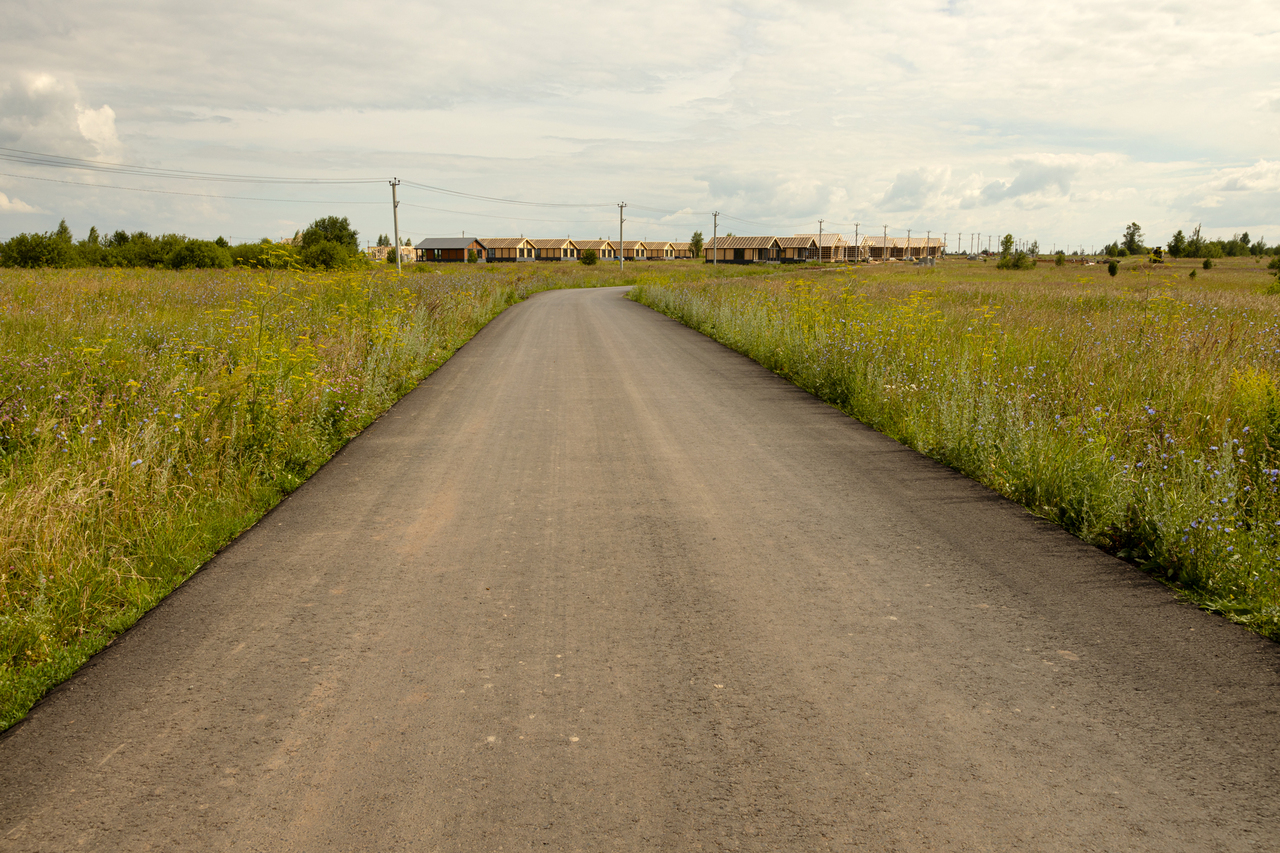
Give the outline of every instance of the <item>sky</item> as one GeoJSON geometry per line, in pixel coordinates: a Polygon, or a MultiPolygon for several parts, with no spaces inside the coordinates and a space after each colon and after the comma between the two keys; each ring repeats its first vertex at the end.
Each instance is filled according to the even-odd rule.
{"type": "Polygon", "coordinates": [[[1199,224],[1211,238],[1243,232],[1280,243],[1280,0],[1044,4],[1006,0],[899,0],[895,2],[510,2],[343,2],[76,0],[54,4],[0,0],[0,239],[68,224],[78,239],[91,227],[244,241],[289,236],[320,216],[347,216],[365,243],[393,230],[390,180],[397,177],[401,239],[459,235],[616,238],[622,201],[625,239],[688,240],[693,231],[764,235],[824,232],[944,236],[955,250],[1008,233],[1050,248],[1100,248],[1136,221],[1152,246],[1199,224]]]}

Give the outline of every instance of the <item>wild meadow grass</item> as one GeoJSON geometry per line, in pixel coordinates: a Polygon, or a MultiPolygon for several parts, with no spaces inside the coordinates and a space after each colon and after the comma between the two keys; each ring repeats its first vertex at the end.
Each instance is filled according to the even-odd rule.
{"type": "Polygon", "coordinates": [[[1104,267],[1042,265],[1033,272],[1001,272],[979,262],[949,261],[932,270],[885,266],[779,275],[767,280],[638,285],[631,296],[734,348],[892,437],[986,484],[1044,517],[1173,583],[1201,605],[1280,640],[1280,298],[1264,291],[1275,280],[1248,258],[1190,277],[1194,265],[1127,264],[1113,280],[1104,267]]]}
{"type": "MultiPolygon", "coordinates": [[[[246,528],[508,305],[540,289],[621,283],[616,271],[522,264],[499,267],[465,266],[424,269],[398,277],[390,270],[322,274],[278,271],[2,270],[0,280],[0,731],[19,720],[34,702],[172,590],[229,540],[246,528]]],[[[629,280],[643,280],[643,271],[627,269],[629,280]]]]}

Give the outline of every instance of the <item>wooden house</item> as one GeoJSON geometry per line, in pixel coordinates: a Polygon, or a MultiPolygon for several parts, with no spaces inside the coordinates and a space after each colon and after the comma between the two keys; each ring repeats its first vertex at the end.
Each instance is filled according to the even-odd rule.
{"type": "Polygon", "coordinates": [[[533,239],[529,240],[533,247],[535,260],[551,261],[576,260],[579,256],[579,245],[574,241],[567,238],[560,238],[556,239],[533,239]]]}
{"type": "Polygon", "coordinates": [[[675,258],[674,250],[671,243],[662,241],[644,241],[643,244],[645,248],[645,258],[649,260],[670,260],[675,258]]]}
{"type": "Polygon", "coordinates": [[[802,235],[778,238],[780,253],[780,260],[785,263],[796,263],[814,260],[817,256],[817,243],[815,238],[802,235]]]}
{"type": "Polygon", "coordinates": [[[673,257],[676,259],[689,259],[693,258],[692,248],[690,243],[686,242],[674,242],[670,244],[673,250],[673,257]]]}
{"type": "Polygon", "coordinates": [[[413,246],[416,262],[467,262],[469,252],[475,252],[474,257],[478,260],[485,258],[485,246],[480,240],[473,238],[459,237],[455,238],[427,238],[413,246]]]}
{"type": "Polygon", "coordinates": [[[795,234],[795,238],[812,238],[814,242],[818,252],[814,259],[826,262],[846,261],[848,253],[848,243],[841,234],[832,232],[825,232],[820,234],[795,234]]]}
{"type": "Polygon", "coordinates": [[[647,257],[644,243],[640,241],[622,241],[620,251],[621,251],[623,260],[643,260],[647,257]]]}
{"type": "Polygon", "coordinates": [[[516,262],[533,261],[535,257],[533,244],[529,239],[521,238],[485,238],[480,241],[485,246],[485,261],[490,262],[516,262]]]}
{"type": "Polygon", "coordinates": [[[579,250],[579,258],[583,252],[589,249],[595,250],[598,260],[616,260],[618,255],[618,251],[613,241],[600,239],[602,240],[574,240],[579,250]]]}
{"type": "Polygon", "coordinates": [[[707,263],[741,263],[780,262],[782,258],[782,250],[776,237],[741,237],[735,236],[718,238],[713,241],[715,245],[707,244],[704,248],[704,254],[707,263]]]}

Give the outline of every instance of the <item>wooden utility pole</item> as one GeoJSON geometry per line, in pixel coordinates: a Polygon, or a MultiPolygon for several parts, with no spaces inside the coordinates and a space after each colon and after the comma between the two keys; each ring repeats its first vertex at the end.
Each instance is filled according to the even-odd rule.
{"type": "Polygon", "coordinates": [[[624,202],[619,204],[619,252],[620,274],[624,268],[624,261],[625,251],[623,243],[623,225],[624,221],[623,214],[623,209],[628,205],[624,202]]]}
{"type": "Polygon", "coordinates": [[[716,250],[716,246],[718,226],[718,218],[719,212],[715,211],[713,214],[713,240],[712,244],[713,266],[718,266],[718,259],[716,250]]]}
{"type": "Polygon", "coordinates": [[[400,183],[399,178],[394,178],[389,182],[392,189],[393,203],[393,214],[394,248],[396,260],[396,268],[397,274],[401,274],[400,245],[400,241],[398,227],[398,202],[396,196],[396,189],[400,183]]]}

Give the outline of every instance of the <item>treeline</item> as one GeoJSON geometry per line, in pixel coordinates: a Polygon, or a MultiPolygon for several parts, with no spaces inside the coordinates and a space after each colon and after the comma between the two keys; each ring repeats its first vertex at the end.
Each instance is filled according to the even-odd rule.
{"type": "Polygon", "coordinates": [[[151,235],[143,231],[130,233],[120,230],[103,237],[94,226],[85,238],[76,241],[64,219],[55,231],[42,233],[22,233],[0,244],[0,266],[33,268],[118,267],[143,267],[180,269],[246,267],[269,268],[308,267],[330,269],[343,268],[368,263],[359,249],[358,232],[351,227],[346,217],[326,217],[317,220],[296,235],[293,243],[277,243],[265,237],[260,241],[233,245],[220,236],[212,241],[191,238],[177,234],[151,235]]]}
{"type": "MultiPolygon", "coordinates": [[[[1230,239],[1209,239],[1202,236],[1201,228],[1198,224],[1188,237],[1180,228],[1170,239],[1163,251],[1175,258],[1203,258],[1212,259],[1226,257],[1280,255],[1280,245],[1269,246],[1263,238],[1252,240],[1247,232],[1233,235],[1230,239]]],[[[1124,237],[1104,247],[1105,254],[1109,257],[1122,257],[1148,253],[1153,250],[1143,244],[1144,235],[1140,226],[1135,221],[1125,228],[1124,237]]]]}

